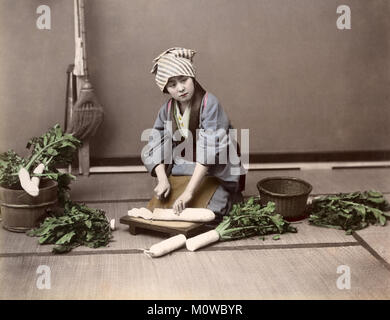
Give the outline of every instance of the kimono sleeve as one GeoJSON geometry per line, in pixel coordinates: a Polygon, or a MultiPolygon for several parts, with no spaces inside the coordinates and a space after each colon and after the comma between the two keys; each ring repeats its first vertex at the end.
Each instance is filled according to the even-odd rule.
{"type": "Polygon", "coordinates": [[[141,137],[141,141],[148,141],[147,145],[142,149],[141,154],[141,158],[144,165],[148,171],[152,176],[156,177],[155,167],[161,163],[168,164],[172,162],[172,124],[167,119],[167,103],[165,103],[160,109],[154,124],[153,128],[144,130],[141,137]]]}
{"type": "Polygon", "coordinates": [[[204,106],[200,116],[200,126],[198,138],[196,145],[196,161],[203,165],[210,166],[217,164],[227,164],[227,156],[229,140],[228,132],[230,126],[230,122],[227,115],[224,111],[217,98],[209,92],[207,101],[207,105],[204,106]]]}

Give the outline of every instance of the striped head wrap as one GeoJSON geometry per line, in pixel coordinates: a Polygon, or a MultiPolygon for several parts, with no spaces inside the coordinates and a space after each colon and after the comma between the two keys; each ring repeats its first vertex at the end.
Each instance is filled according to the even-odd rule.
{"type": "Polygon", "coordinates": [[[194,67],[192,63],[192,59],[196,52],[194,50],[176,47],[167,50],[162,53],[156,58],[153,60],[154,64],[151,73],[155,74],[155,80],[157,84],[161,91],[164,91],[166,85],[169,79],[170,78],[176,76],[184,76],[195,77],[195,71],[194,67]]]}

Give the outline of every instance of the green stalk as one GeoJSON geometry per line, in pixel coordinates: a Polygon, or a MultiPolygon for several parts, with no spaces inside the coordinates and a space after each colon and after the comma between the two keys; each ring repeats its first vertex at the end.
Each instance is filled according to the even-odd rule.
{"type": "Polygon", "coordinates": [[[222,231],[228,227],[231,222],[231,218],[229,218],[223,221],[217,226],[215,230],[216,230],[220,235],[222,231]]]}
{"type": "MultiPolygon", "coordinates": [[[[53,160],[54,156],[53,156],[47,161],[43,161],[42,163],[44,164],[45,168],[47,168],[47,165],[53,160]]],[[[10,175],[14,176],[18,176],[18,173],[13,173],[10,175]]],[[[41,176],[43,175],[33,174],[30,176],[41,176]]],[[[29,167],[25,167],[25,168],[28,172],[29,167]]],[[[32,165],[31,163],[30,167],[32,165]]]]}
{"type": "Polygon", "coordinates": [[[234,232],[239,231],[250,229],[256,229],[260,227],[254,226],[248,226],[246,227],[237,227],[229,229],[224,230],[220,233],[221,237],[223,235],[229,234],[234,232]]]}
{"type": "Polygon", "coordinates": [[[31,166],[39,156],[41,154],[47,149],[53,145],[54,145],[63,140],[65,139],[63,138],[59,139],[61,140],[57,140],[49,144],[45,147],[43,148],[32,157],[30,161],[26,166],[25,168],[27,171],[29,170],[31,166]]]}

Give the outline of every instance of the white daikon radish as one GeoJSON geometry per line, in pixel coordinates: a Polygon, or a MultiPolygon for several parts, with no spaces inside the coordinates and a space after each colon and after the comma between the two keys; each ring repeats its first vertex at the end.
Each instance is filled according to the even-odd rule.
{"type": "Polygon", "coordinates": [[[151,246],[149,250],[144,250],[144,253],[153,258],[162,256],[173,251],[182,247],[186,244],[186,238],[183,234],[179,234],[179,235],[174,236],[167,239],[151,246]]]}
{"type": "Polygon", "coordinates": [[[186,241],[186,248],[191,251],[194,251],[209,244],[219,241],[220,237],[218,232],[216,230],[213,230],[206,232],[191,238],[186,241]]]}
{"type": "Polygon", "coordinates": [[[110,228],[113,232],[116,228],[115,223],[115,219],[111,219],[110,222],[110,228]]]}
{"type": "MultiPolygon", "coordinates": [[[[43,163],[41,163],[34,169],[33,173],[36,174],[42,174],[44,170],[45,166],[43,163]]],[[[31,179],[31,182],[35,184],[38,188],[39,187],[40,179],[40,177],[33,176],[31,179]]]]}
{"type": "Polygon", "coordinates": [[[180,214],[175,214],[173,209],[165,209],[155,208],[153,212],[153,220],[170,220],[177,221],[200,222],[207,222],[211,221],[215,219],[215,214],[210,209],[202,208],[187,208],[183,210],[180,214]]]}
{"type": "Polygon", "coordinates": [[[128,215],[134,217],[139,217],[144,219],[151,220],[153,217],[153,213],[149,210],[146,208],[134,208],[130,210],[128,210],[128,215]]]}
{"type": "Polygon", "coordinates": [[[140,216],[144,218],[145,219],[153,219],[153,214],[149,209],[142,207],[144,208],[140,208],[139,211],[140,216]]]}
{"type": "Polygon", "coordinates": [[[139,209],[137,208],[133,208],[129,210],[128,211],[128,215],[131,216],[138,217],[138,213],[139,209]]]}
{"type": "Polygon", "coordinates": [[[175,214],[173,209],[169,209],[155,208],[153,212],[152,212],[146,208],[135,208],[128,211],[128,215],[134,217],[140,217],[144,219],[151,220],[176,221],[199,222],[207,222],[211,221],[215,219],[215,214],[210,209],[200,208],[187,208],[183,210],[180,214],[175,214]]]}
{"type": "Polygon", "coordinates": [[[38,186],[33,183],[30,178],[29,172],[24,168],[23,167],[19,170],[18,174],[19,180],[22,187],[28,194],[34,197],[38,196],[39,192],[39,190],[38,186]]]}

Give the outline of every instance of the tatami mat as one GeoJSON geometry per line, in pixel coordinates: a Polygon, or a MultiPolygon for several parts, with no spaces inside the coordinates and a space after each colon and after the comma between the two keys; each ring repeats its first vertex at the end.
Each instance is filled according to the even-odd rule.
{"type": "Polygon", "coordinates": [[[15,299],[307,299],[377,299],[390,298],[390,271],[381,266],[364,248],[358,247],[336,248],[263,250],[247,250],[226,252],[222,251],[176,252],[163,258],[155,259],[148,258],[142,254],[32,257],[1,258],[0,298],[15,299]],[[37,268],[42,265],[49,266],[51,273],[51,288],[44,290],[37,288],[37,268]],[[350,289],[338,289],[336,280],[342,275],[336,272],[339,266],[348,266],[351,276],[350,289]]]}
{"type": "MultiPolygon", "coordinates": [[[[106,212],[108,219],[116,219],[117,230],[113,232],[114,238],[108,247],[95,249],[80,247],[65,255],[52,255],[52,245],[43,246],[38,244],[38,239],[0,229],[0,299],[229,299],[390,299],[390,252],[388,244],[390,239],[390,227],[371,226],[348,237],[344,231],[310,226],[307,219],[292,224],[298,229],[298,233],[281,234],[280,240],[273,240],[271,236],[265,236],[265,240],[259,237],[235,241],[219,242],[195,252],[189,252],[184,248],[158,259],[152,259],[143,254],[142,250],[166,238],[164,234],[153,232],[143,232],[135,236],[130,234],[128,226],[119,223],[120,217],[126,215],[129,208],[146,206],[154,186],[154,179],[142,173],[132,174],[92,175],[88,178],[80,176],[72,186],[72,200],[86,202],[89,206],[102,209],[106,212]],[[51,290],[39,290],[36,285],[37,269],[41,265],[49,266],[51,271],[51,290]],[[351,289],[337,289],[336,282],[339,276],[336,269],[340,266],[349,267],[351,274],[351,289]]],[[[385,197],[390,201],[390,169],[344,169],[340,170],[276,171],[253,171],[247,178],[246,196],[257,194],[256,182],[264,177],[282,175],[301,177],[313,185],[313,195],[374,189],[385,193],[385,197]]]]}
{"type": "Polygon", "coordinates": [[[387,226],[383,227],[384,226],[372,226],[368,228],[358,231],[357,235],[368,245],[381,257],[390,265],[390,226],[390,222],[388,219],[387,226]]]}

